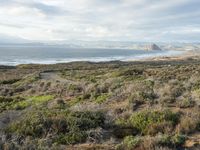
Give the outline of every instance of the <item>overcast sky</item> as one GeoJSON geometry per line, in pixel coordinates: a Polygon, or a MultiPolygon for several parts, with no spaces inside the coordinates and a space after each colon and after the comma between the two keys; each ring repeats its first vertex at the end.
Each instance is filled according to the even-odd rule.
{"type": "Polygon", "coordinates": [[[86,40],[91,41],[95,40],[118,41],[199,41],[200,37],[200,0],[0,0],[0,39],[12,40],[25,39],[33,41],[47,42],[67,40],[86,40]]]}

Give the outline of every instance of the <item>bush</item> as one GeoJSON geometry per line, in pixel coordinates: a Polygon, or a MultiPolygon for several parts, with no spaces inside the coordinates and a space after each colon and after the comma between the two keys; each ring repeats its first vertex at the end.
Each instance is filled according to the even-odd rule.
{"type": "Polygon", "coordinates": [[[18,97],[0,97],[0,112],[2,112],[6,110],[16,109],[14,107],[15,104],[20,103],[23,101],[25,101],[25,98],[17,96],[18,97]]]}
{"type": "Polygon", "coordinates": [[[118,74],[118,76],[133,76],[142,75],[143,74],[143,70],[142,69],[138,69],[134,68],[136,69],[128,69],[123,71],[118,74]]]}
{"type": "Polygon", "coordinates": [[[9,79],[11,80],[6,80],[0,81],[0,84],[14,84],[14,83],[19,81],[21,79],[9,79]]]}
{"type": "Polygon", "coordinates": [[[42,135],[44,129],[43,128],[42,119],[41,121],[41,116],[39,115],[31,115],[33,116],[29,116],[23,120],[23,124],[22,122],[17,122],[12,124],[12,125],[7,128],[7,132],[14,132],[18,134],[28,136],[32,136],[37,137],[42,135]]]}
{"type": "Polygon", "coordinates": [[[184,98],[186,99],[181,100],[177,103],[178,107],[183,108],[185,108],[194,107],[195,103],[195,102],[188,98],[184,98]]]}
{"type": "Polygon", "coordinates": [[[172,124],[173,125],[177,124],[179,116],[179,114],[171,112],[172,111],[167,110],[165,111],[145,111],[139,112],[135,114],[132,115],[129,119],[129,121],[130,125],[138,129],[141,133],[146,134],[148,133],[149,127],[155,126],[155,124],[159,124],[164,122],[168,122],[172,124]]]}
{"type": "Polygon", "coordinates": [[[95,99],[95,102],[100,104],[107,100],[109,97],[109,95],[107,94],[103,94],[99,96],[95,99]]]}
{"type": "Polygon", "coordinates": [[[183,135],[181,135],[177,134],[173,136],[171,140],[173,145],[175,145],[177,147],[181,146],[185,143],[186,137],[183,135]]]}
{"type": "Polygon", "coordinates": [[[174,85],[171,90],[171,96],[174,97],[178,97],[182,95],[185,89],[181,86],[176,86],[174,85]]]}
{"type": "Polygon", "coordinates": [[[167,104],[171,104],[175,102],[177,100],[175,98],[169,95],[165,96],[163,96],[160,101],[160,103],[164,106],[167,104]]]}
{"type": "Polygon", "coordinates": [[[26,115],[23,119],[16,122],[10,125],[6,130],[7,132],[12,133],[16,133],[21,136],[31,136],[35,138],[40,138],[45,137],[49,134],[51,135],[58,136],[55,138],[55,142],[61,144],[73,144],[77,143],[82,142],[86,139],[86,131],[90,129],[99,127],[104,125],[104,114],[101,112],[75,112],[63,111],[55,112],[57,111],[40,110],[42,111],[38,110],[36,111],[26,115]]]}
{"type": "Polygon", "coordinates": [[[72,133],[72,131],[66,134],[62,134],[58,136],[54,142],[57,144],[67,145],[71,144],[75,144],[85,142],[87,137],[86,133],[78,130],[77,131],[73,131],[72,133]]]}
{"type": "Polygon", "coordinates": [[[101,112],[92,112],[87,111],[83,112],[75,112],[71,114],[72,118],[75,118],[75,120],[74,120],[76,124],[77,124],[80,129],[85,130],[98,127],[101,126],[105,125],[104,124],[104,122],[105,118],[103,113],[101,112]]]}
{"type": "Polygon", "coordinates": [[[39,96],[27,97],[26,100],[20,101],[16,103],[15,102],[12,106],[13,109],[15,109],[19,110],[24,109],[30,106],[39,105],[37,104],[42,104],[49,101],[53,99],[53,96],[51,95],[41,95],[43,96],[39,96]]]}
{"type": "Polygon", "coordinates": [[[197,125],[197,130],[200,131],[200,120],[198,120],[197,125]]]}
{"type": "Polygon", "coordinates": [[[126,136],[123,140],[121,144],[117,145],[116,148],[118,150],[132,150],[138,146],[141,142],[141,138],[139,137],[130,136],[126,136]]]}
{"type": "Polygon", "coordinates": [[[163,121],[165,122],[156,123],[151,125],[150,124],[146,132],[148,135],[156,135],[157,133],[161,133],[165,134],[170,133],[172,132],[173,128],[172,122],[168,121],[170,122],[163,121]]]}
{"type": "Polygon", "coordinates": [[[165,134],[164,135],[160,135],[160,137],[158,139],[158,145],[165,146],[172,146],[171,143],[172,145],[171,141],[171,137],[169,135],[165,134]]]}
{"type": "Polygon", "coordinates": [[[83,88],[79,85],[70,84],[68,88],[68,90],[76,93],[81,93],[83,90],[83,88]]]}
{"type": "Polygon", "coordinates": [[[199,121],[198,119],[186,116],[187,117],[182,117],[180,121],[179,130],[181,133],[185,134],[189,134],[195,132],[197,129],[198,131],[198,121],[199,121]]]}
{"type": "Polygon", "coordinates": [[[154,101],[156,97],[155,93],[152,91],[144,92],[144,91],[142,92],[138,92],[132,95],[127,99],[129,99],[130,109],[134,111],[135,110],[141,105],[146,103],[151,105],[156,101],[154,101]]]}
{"type": "Polygon", "coordinates": [[[14,99],[10,97],[6,97],[0,96],[0,103],[8,103],[14,101],[14,99]]]}
{"type": "Polygon", "coordinates": [[[172,147],[179,147],[183,146],[184,142],[185,144],[186,137],[183,135],[176,134],[172,136],[166,135],[162,135],[160,139],[158,141],[158,145],[172,147]]]}

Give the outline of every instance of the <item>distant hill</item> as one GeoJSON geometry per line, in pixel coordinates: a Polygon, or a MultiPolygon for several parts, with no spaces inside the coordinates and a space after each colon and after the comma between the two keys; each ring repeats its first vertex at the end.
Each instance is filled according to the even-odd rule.
{"type": "Polygon", "coordinates": [[[29,40],[18,37],[10,36],[2,34],[0,34],[0,43],[1,45],[6,44],[18,44],[25,43],[29,43],[32,41],[29,41],[29,40]]]}

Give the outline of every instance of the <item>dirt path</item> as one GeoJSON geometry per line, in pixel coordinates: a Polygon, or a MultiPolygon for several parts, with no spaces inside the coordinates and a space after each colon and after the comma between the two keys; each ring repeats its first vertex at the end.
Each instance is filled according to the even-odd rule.
{"type": "Polygon", "coordinates": [[[58,75],[58,73],[54,72],[42,72],[44,73],[40,73],[40,75],[41,79],[48,80],[53,80],[57,81],[66,82],[66,79],[65,79],[58,75]]]}
{"type": "Polygon", "coordinates": [[[77,82],[71,80],[67,80],[67,79],[61,77],[58,72],[42,72],[44,73],[40,73],[40,75],[41,79],[45,80],[54,81],[58,81],[64,83],[73,84],[77,84],[77,82]]]}

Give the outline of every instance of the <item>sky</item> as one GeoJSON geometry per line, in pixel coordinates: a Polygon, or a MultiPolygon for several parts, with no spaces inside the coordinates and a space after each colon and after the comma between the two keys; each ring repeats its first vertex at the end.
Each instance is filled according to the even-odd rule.
{"type": "Polygon", "coordinates": [[[26,41],[49,42],[62,41],[74,41],[78,40],[89,41],[156,41],[162,42],[177,41],[199,41],[200,37],[200,0],[0,0],[0,41],[17,41],[21,42],[26,41]]]}

